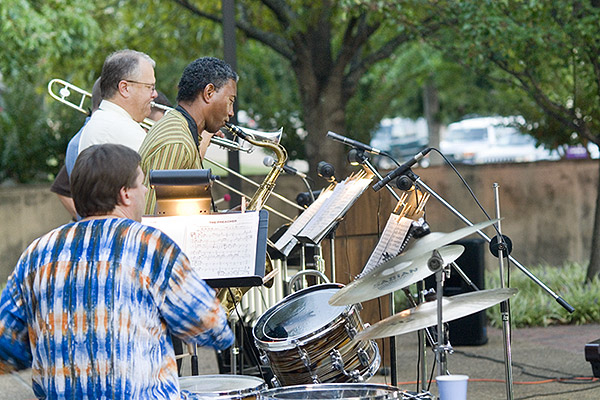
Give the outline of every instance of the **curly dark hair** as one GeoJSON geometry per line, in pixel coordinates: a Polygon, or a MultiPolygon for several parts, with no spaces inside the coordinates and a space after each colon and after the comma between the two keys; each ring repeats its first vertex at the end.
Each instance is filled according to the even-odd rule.
{"type": "Polygon", "coordinates": [[[212,83],[218,91],[221,88],[231,80],[238,81],[239,78],[236,72],[234,72],[230,65],[220,59],[212,57],[201,57],[190,63],[184,70],[178,85],[178,89],[177,101],[193,101],[204,89],[208,84],[212,83]]]}
{"type": "Polygon", "coordinates": [[[125,146],[116,144],[102,144],[88,147],[79,154],[70,177],[72,197],[78,214],[82,217],[106,215],[113,210],[118,203],[119,195],[121,188],[130,188],[135,187],[138,174],[137,168],[140,164],[141,158],[137,152],[125,146]]]}

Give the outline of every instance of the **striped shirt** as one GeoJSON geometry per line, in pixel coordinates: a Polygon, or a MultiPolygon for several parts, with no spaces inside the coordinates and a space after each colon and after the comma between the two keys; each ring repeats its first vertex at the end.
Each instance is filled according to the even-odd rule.
{"type": "Polygon", "coordinates": [[[141,167],[145,175],[145,184],[149,189],[146,195],[146,205],[145,214],[153,216],[156,200],[155,191],[149,186],[149,170],[195,169],[202,169],[200,154],[184,116],[176,110],[171,110],[164,116],[149,130],[139,150],[142,159],[141,167]]]}
{"type": "Polygon", "coordinates": [[[188,259],[168,236],[155,229],[128,219],[108,218],[73,223],[62,226],[34,241],[22,255],[1,296],[0,311],[0,372],[31,367],[34,394],[41,399],[180,399],[176,362],[168,330],[186,342],[223,349],[233,344],[233,336],[213,290],[204,283],[190,267],[188,259]]]}

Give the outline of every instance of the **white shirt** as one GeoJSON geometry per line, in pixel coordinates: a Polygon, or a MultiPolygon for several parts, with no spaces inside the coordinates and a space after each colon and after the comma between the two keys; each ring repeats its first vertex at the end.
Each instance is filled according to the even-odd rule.
{"type": "Polygon", "coordinates": [[[107,100],[102,100],[98,110],[93,113],[91,118],[82,131],[79,146],[79,153],[86,148],[96,144],[102,144],[106,143],[121,144],[138,151],[146,135],[144,130],[131,116],[128,112],[121,107],[107,100]]]}

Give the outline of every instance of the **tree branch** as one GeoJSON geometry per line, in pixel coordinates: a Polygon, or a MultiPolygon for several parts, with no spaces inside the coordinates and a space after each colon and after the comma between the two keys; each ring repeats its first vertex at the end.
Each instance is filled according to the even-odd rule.
{"type": "Polygon", "coordinates": [[[297,15],[287,4],[284,0],[261,0],[261,2],[271,10],[280,22],[284,28],[288,28],[290,25],[290,21],[297,19],[297,15]]]}
{"type": "MultiPolygon", "coordinates": [[[[257,29],[246,19],[244,18],[241,20],[236,20],[235,26],[245,33],[249,37],[267,45],[290,61],[295,57],[290,42],[275,34],[257,29]]],[[[186,0],[172,0],[176,3],[187,9],[195,15],[218,23],[222,23],[222,17],[210,13],[206,13],[190,3],[186,0]]]]}

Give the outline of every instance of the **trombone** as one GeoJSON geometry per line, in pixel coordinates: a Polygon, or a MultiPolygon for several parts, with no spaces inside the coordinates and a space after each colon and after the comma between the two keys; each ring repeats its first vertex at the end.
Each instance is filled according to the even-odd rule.
{"type": "MultiPolygon", "coordinates": [[[[59,79],[52,79],[48,84],[48,91],[50,96],[62,103],[67,105],[85,114],[90,115],[90,110],[84,108],[84,104],[88,98],[91,100],[92,94],[87,91],[80,88],[66,81],[59,79]],[[78,98],[78,101],[74,101],[68,100],[73,91],[78,98]]],[[[210,141],[214,144],[229,151],[242,151],[250,154],[254,149],[253,147],[244,147],[238,142],[217,136],[213,136],[210,141]]],[[[139,124],[148,130],[156,121],[146,118],[139,124]]],[[[151,106],[167,112],[173,108],[153,102],[152,101],[151,106]]]]}
{"type": "MultiPolygon", "coordinates": [[[[83,106],[88,98],[91,100],[91,93],[61,79],[52,79],[48,84],[48,91],[51,97],[62,103],[83,113],[89,115],[90,111],[83,106]],[[69,99],[73,92],[79,101],[71,101],[69,99]]],[[[215,136],[211,137],[211,143],[216,145],[229,151],[242,151],[250,154],[254,149],[253,147],[247,148],[235,141],[215,136]]],[[[272,141],[278,140],[281,134],[281,130],[271,134],[250,129],[244,127],[243,132],[247,134],[252,138],[257,138],[266,139],[272,141]],[[267,138],[265,135],[271,135],[267,138]]],[[[261,186],[254,181],[223,165],[206,157],[205,160],[257,187],[261,186]]],[[[273,191],[272,195],[299,210],[304,211],[304,208],[283,196],[273,191]]],[[[250,197],[217,179],[216,183],[237,194],[248,198],[250,197]]],[[[270,207],[264,206],[270,211],[289,221],[294,220],[270,207]]],[[[149,128],[156,122],[148,118],[139,124],[144,127],[149,128]]],[[[152,102],[152,106],[163,110],[167,112],[173,108],[152,102]]]]}

